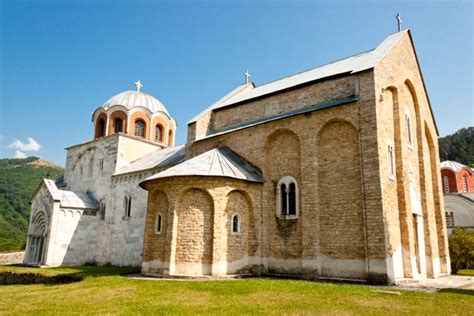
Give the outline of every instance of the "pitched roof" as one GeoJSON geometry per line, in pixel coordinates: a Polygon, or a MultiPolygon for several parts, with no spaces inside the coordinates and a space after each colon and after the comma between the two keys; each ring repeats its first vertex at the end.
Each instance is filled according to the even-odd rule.
{"type": "Polygon", "coordinates": [[[242,89],[243,85],[238,87],[209,107],[189,122],[190,124],[202,117],[205,113],[222,108],[284,90],[321,79],[343,74],[352,74],[374,68],[387,54],[395,45],[409,30],[402,30],[402,31],[391,34],[379,45],[374,49],[355,55],[306,71],[287,77],[248,90],[242,89]]]}
{"type": "Polygon", "coordinates": [[[472,172],[472,171],[469,167],[458,162],[454,161],[447,160],[440,163],[441,170],[442,169],[446,168],[450,169],[456,173],[460,171],[460,170],[464,168],[472,172]]]}
{"type": "Polygon", "coordinates": [[[262,183],[264,182],[261,171],[236,153],[226,147],[222,147],[220,148],[212,149],[197,156],[178,165],[158,173],[146,179],[139,185],[143,187],[144,182],[156,179],[172,177],[189,176],[225,177],[249,181],[262,183]]]}
{"type": "Polygon", "coordinates": [[[212,105],[201,112],[189,121],[188,124],[192,123],[198,120],[203,117],[206,113],[215,109],[219,108],[222,104],[230,99],[248,88],[253,88],[255,87],[254,83],[250,82],[239,86],[228,93],[213,104],[212,105]]]}
{"type": "Polygon", "coordinates": [[[184,145],[177,146],[163,149],[159,149],[148,154],[123,167],[116,171],[114,175],[118,175],[123,174],[144,170],[156,168],[163,168],[171,165],[175,165],[180,163],[184,161],[185,151],[184,145]]]}
{"type": "Polygon", "coordinates": [[[94,209],[99,209],[99,204],[92,195],[88,193],[68,191],[58,189],[56,185],[54,180],[47,179],[43,179],[43,181],[51,195],[54,200],[60,202],[60,206],[66,208],[94,209]]]}

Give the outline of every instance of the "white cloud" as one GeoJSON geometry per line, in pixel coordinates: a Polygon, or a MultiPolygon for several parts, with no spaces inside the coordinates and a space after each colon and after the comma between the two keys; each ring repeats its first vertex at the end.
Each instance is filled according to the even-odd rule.
{"type": "Polygon", "coordinates": [[[27,155],[24,153],[18,150],[16,150],[15,157],[16,158],[27,158],[27,155]]]}
{"type": "Polygon", "coordinates": [[[17,150],[24,151],[32,151],[36,152],[40,150],[41,149],[41,145],[32,138],[31,137],[27,138],[28,142],[29,143],[24,143],[17,139],[13,140],[15,141],[9,145],[10,148],[19,149],[17,150]]]}

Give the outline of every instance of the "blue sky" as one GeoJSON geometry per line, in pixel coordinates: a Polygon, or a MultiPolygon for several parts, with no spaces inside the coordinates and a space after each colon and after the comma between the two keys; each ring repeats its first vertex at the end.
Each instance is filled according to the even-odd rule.
{"type": "Polygon", "coordinates": [[[14,157],[17,150],[28,155],[36,155],[62,165],[65,160],[65,147],[91,140],[93,131],[91,117],[93,111],[113,95],[122,91],[134,89],[133,82],[139,78],[144,85],[142,90],[158,98],[178,121],[177,143],[184,143],[186,136],[186,121],[243,81],[242,72],[248,69],[254,82],[258,85],[375,47],[389,34],[396,31],[395,13],[400,12],[404,27],[411,30],[441,136],[452,133],[460,128],[474,125],[473,93],[473,5],[471,1],[174,1],[4,1],[0,2],[0,157],[14,157]]]}

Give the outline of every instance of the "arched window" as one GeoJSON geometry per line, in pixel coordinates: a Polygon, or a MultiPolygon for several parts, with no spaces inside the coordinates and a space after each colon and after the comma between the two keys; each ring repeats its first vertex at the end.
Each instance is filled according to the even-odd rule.
{"type": "Polygon", "coordinates": [[[298,198],[298,188],[296,180],[290,176],[285,176],[278,182],[277,189],[277,216],[281,218],[288,218],[290,219],[297,218],[299,205],[298,198]]]}
{"type": "Polygon", "coordinates": [[[168,135],[168,146],[172,146],[173,144],[173,132],[170,128],[168,135]]]}
{"type": "Polygon", "coordinates": [[[444,191],[445,193],[449,193],[450,192],[449,187],[449,180],[448,176],[443,176],[444,191]]]}
{"type": "Polygon", "coordinates": [[[463,188],[463,192],[468,192],[468,184],[467,177],[465,176],[462,177],[463,188]]]}
{"type": "Polygon", "coordinates": [[[155,229],[155,233],[157,234],[161,234],[162,230],[162,216],[163,215],[159,214],[156,216],[155,229]]]}
{"type": "Polygon", "coordinates": [[[131,196],[125,196],[124,200],[125,218],[130,218],[131,216],[131,204],[132,200],[131,196]]]}
{"type": "Polygon", "coordinates": [[[163,140],[163,127],[159,124],[155,126],[155,141],[158,141],[162,142],[163,140]]]}
{"type": "Polygon", "coordinates": [[[232,215],[231,226],[232,235],[233,234],[239,234],[240,232],[240,216],[236,213],[232,215]]]}
{"type": "Polygon", "coordinates": [[[96,124],[96,133],[95,138],[97,138],[105,136],[105,126],[106,124],[105,119],[101,118],[99,118],[96,124]]]}
{"type": "Polygon", "coordinates": [[[405,113],[405,117],[407,133],[407,137],[408,145],[412,146],[412,139],[411,126],[410,117],[408,113],[405,113]]]}
{"type": "Polygon", "coordinates": [[[135,136],[144,137],[145,137],[145,123],[141,120],[137,120],[135,123],[135,136]]]}
{"type": "Polygon", "coordinates": [[[114,133],[124,132],[123,131],[123,120],[118,118],[114,120],[114,133]]]}

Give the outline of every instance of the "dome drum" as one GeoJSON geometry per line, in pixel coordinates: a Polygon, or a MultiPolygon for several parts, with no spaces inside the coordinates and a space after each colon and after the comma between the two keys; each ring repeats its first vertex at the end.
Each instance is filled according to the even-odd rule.
{"type": "Polygon", "coordinates": [[[157,142],[169,146],[173,146],[176,127],[175,121],[170,116],[163,104],[151,95],[138,91],[126,91],[116,95],[111,98],[95,111],[92,118],[94,125],[94,139],[114,134],[119,132],[143,138],[147,140],[157,142]]]}

